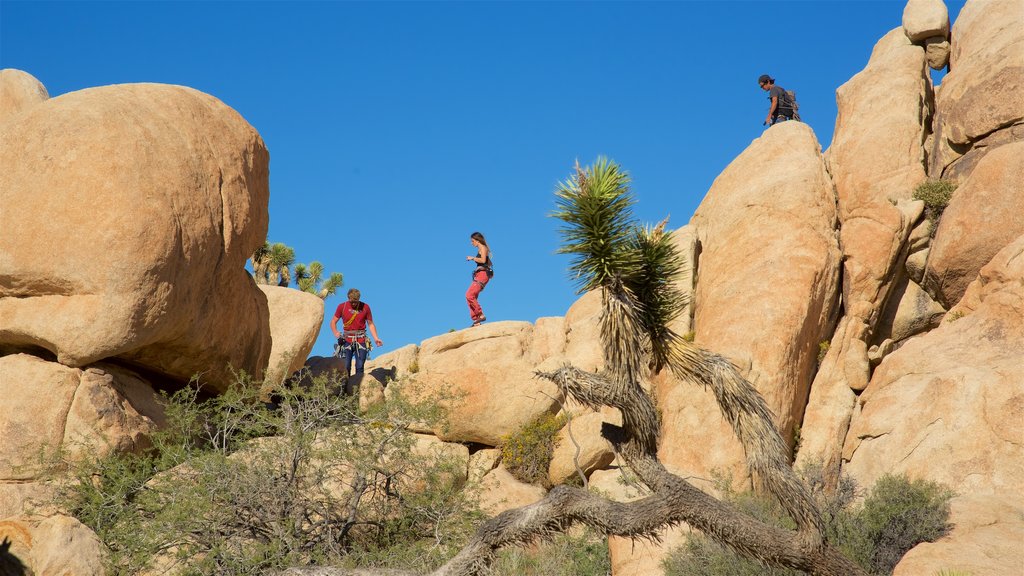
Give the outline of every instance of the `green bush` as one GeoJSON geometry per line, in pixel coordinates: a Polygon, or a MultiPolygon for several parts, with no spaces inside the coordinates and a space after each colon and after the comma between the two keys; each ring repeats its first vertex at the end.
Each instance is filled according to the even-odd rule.
{"type": "Polygon", "coordinates": [[[566,417],[549,414],[545,414],[525,425],[518,430],[504,437],[500,446],[502,463],[511,474],[522,482],[548,484],[548,470],[556,443],[556,435],[566,422],[566,417]]]}
{"type": "Polygon", "coordinates": [[[71,462],[78,481],[66,487],[58,504],[95,531],[108,549],[108,575],[137,575],[157,563],[175,565],[172,574],[263,574],[291,565],[325,563],[404,569],[438,566],[456,552],[482,517],[465,485],[465,462],[454,462],[416,450],[410,423],[436,420],[440,414],[435,402],[408,403],[399,396],[374,412],[359,413],[355,398],[334,394],[340,383],[314,378],[312,387],[280,391],[275,410],[258,401],[259,387],[243,381],[223,395],[204,401],[193,388],[185,389],[166,399],[169,425],[153,437],[154,449],[142,455],[120,454],[96,460],[71,462]]]}
{"type": "Polygon", "coordinates": [[[929,179],[918,186],[913,193],[913,199],[924,201],[926,218],[931,222],[931,233],[934,234],[940,216],[949,203],[958,185],[950,180],[934,179],[929,179]]]}
{"type": "Polygon", "coordinates": [[[490,573],[494,576],[607,576],[611,570],[609,551],[606,538],[591,532],[585,531],[578,534],[559,534],[550,541],[540,543],[529,548],[518,547],[505,549],[500,552],[493,565],[490,573]]]}
{"type": "MultiPolygon", "coordinates": [[[[934,483],[920,480],[912,481],[903,476],[882,476],[860,506],[853,506],[856,485],[844,475],[835,489],[826,490],[821,465],[813,465],[800,470],[822,513],[828,540],[868,572],[878,576],[889,575],[902,556],[917,544],[937,539],[946,533],[951,492],[934,483]]],[[[796,570],[765,566],[742,556],[711,539],[695,532],[688,539],[686,544],[670,552],[664,563],[666,576],[798,576],[804,573],[796,570]]],[[[725,500],[767,524],[793,530],[796,524],[785,515],[777,503],[749,492],[737,493],[718,483],[725,500]]]]}
{"type": "Polygon", "coordinates": [[[837,528],[839,546],[848,556],[873,574],[890,574],[903,555],[917,544],[936,540],[948,532],[949,501],[953,496],[952,492],[935,483],[923,480],[910,480],[903,476],[886,475],[879,479],[859,509],[853,514],[842,519],[837,528]]]}

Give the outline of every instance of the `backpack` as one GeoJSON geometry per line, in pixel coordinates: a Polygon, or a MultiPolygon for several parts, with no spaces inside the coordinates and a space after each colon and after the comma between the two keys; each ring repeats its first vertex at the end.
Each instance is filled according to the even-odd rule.
{"type": "Polygon", "coordinates": [[[801,119],[798,112],[799,106],[796,100],[795,91],[789,90],[784,90],[788,106],[792,111],[792,116],[793,120],[801,121],[801,119]]]}

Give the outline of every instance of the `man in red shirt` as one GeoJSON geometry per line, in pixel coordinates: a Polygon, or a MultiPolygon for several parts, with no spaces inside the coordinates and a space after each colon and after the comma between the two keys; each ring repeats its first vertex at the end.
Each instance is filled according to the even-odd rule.
{"type": "Polygon", "coordinates": [[[348,294],[348,300],[338,306],[331,322],[331,329],[340,347],[340,353],[349,376],[352,374],[352,359],[355,358],[355,374],[363,374],[365,361],[370,347],[365,333],[368,329],[376,346],[381,347],[383,343],[378,336],[369,305],[360,301],[360,292],[356,289],[349,289],[348,294]],[[342,323],[341,331],[338,326],[340,319],[342,323]]]}

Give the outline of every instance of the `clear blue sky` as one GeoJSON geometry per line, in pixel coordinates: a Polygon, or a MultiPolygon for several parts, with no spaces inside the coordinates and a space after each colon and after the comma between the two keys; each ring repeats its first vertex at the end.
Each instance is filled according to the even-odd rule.
{"type": "MultiPolygon", "coordinates": [[[[761,133],[767,102],[755,79],[766,72],[797,93],[803,117],[827,148],[836,121],[834,90],[865,66],[875,41],[900,24],[904,1],[683,2],[13,2],[0,3],[0,67],[24,69],[42,81],[52,97],[88,87],[117,83],[154,82],[186,85],[214,95],[242,114],[262,135],[270,152],[270,239],[294,246],[299,261],[319,260],[345,276],[345,288],[327,300],[327,315],[313,354],[331,354],[332,339],[327,324],[347,288],[357,287],[371,306],[386,351],[470,324],[464,294],[470,280],[469,233],[482,230],[494,251],[496,276],[480,298],[489,320],[527,320],[564,314],[576,295],[566,272],[567,258],[556,255],[558,223],[550,218],[555,184],[569,175],[575,159],[585,163],[607,154],[632,173],[640,218],[651,223],[671,214],[671,227],[684,226],[719,172],[761,133]]],[[[947,1],[952,19],[963,4],[947,1]]]]}

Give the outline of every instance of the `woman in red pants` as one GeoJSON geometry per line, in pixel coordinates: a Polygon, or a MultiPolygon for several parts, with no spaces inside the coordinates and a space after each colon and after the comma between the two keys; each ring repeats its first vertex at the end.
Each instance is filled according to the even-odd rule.
{"type": "Polygon", "coordinates": [[[478,251],[476,256],[467,256],[466,260],[475,263],[475,268],[472,274],[472,281],[466,293],[466,298],[473,326],[478,326],[486,320],[478,300],[478,296],[493,275],[493,271],[490,250],[484,237],[480,232],[472,232],[471,237],[471,243],[478,251]]]}

